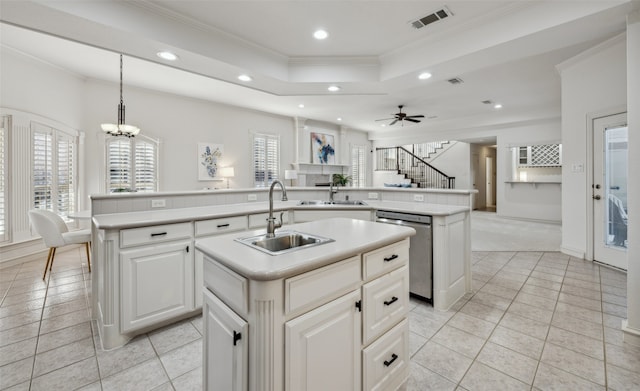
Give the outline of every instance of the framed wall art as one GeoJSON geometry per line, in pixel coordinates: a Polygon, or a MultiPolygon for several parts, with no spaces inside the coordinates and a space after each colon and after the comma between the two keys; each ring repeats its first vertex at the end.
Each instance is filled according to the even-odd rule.
{"type": "Polygon", "coordinates": [[[219,171],[221,158],[222,158],[224,148],[222,144],[218,144],[203,142],[199,142],[197,148],[198,176],[198,180],[201,181],[222,180],[223,179],[220,175],[219,171]]]}
{"type": "Polygon", "coordinates": [[[317,164],[335,164],[335,151],[334,136],[326,134],[312,132],[310,133],[311,141],[311,147],[312,163],[317,164]]]}

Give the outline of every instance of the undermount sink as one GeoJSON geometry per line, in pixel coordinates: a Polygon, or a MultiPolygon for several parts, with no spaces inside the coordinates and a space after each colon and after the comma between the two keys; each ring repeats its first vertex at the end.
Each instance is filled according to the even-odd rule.
{"type": "Polygon", "coordinates": [[[303,200],[298,203],[298,205],[354,205],[367,205],[366,203],[360,200],[338,200],[334,201],[312,200],[303,200]]]}
{"type": "Polygon", "coordinates": [[[243,238],[234,239],[241,243],[271,255],[276,255],[297,250],[303,248],[307,248],[331,242],[334,240],[319,236],[293,231],[277,231],[274,237],[268,238],[266,234],[243,238]]]}

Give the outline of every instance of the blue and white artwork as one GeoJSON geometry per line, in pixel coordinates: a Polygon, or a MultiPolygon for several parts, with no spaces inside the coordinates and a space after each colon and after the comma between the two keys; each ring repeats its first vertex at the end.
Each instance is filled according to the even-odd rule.
{"type": "Polygon", "coordinates": [[[223,144],[203,143],[198,143],[198,180],[202,181],[213,180],[220,180],[218,173],[219,164],[222,157],[223,149],[223,144]]]}
{"type": "Polygon", "coordinates": [[[311,145],[312,163],[317,164],[335,164],[335,151],[334,136],[326,134],[311,132],[311,145]]]}

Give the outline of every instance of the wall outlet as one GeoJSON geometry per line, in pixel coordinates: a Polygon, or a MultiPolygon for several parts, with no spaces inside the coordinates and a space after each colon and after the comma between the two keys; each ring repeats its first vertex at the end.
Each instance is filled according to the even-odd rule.
{"type": "Polygon", "coordinates": [[[425,201],[424,200],[424,195],[420,194],[415,194],[413,197],[414,201],[421,202],[425,201]]]}
{"type": "Polygon", "coordinates": [[[154,208],[162,208],[166,207],[166,200],[164,199],[152,199],[151,202],[151,207],[154,208]]]}
{"type": "Polygon", "coordinates": [[[373,192],[369,192],[371,193],[368,193],[368,199],[378,199],[378,193],[373,192]]]}
{"type": "Polygon", "coordinates": [[[257,199],[257,195],[255,194],[248,194],[247,197],[248,201],[256,201],[257,199]]]}

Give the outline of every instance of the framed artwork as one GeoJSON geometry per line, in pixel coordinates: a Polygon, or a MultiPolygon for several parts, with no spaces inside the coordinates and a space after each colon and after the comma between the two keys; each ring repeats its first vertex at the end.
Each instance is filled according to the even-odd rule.
{"type": "Polygon", "coordinates": [[[311,138],[311,147],[312,163],[317,164],[335,164],[335,151],[334,136],[326,134],[311,132],[310,136],[311,138]]]}
{"type": "Polygon", "coordinates": [[[198,176],[198,180],[201,181],[222,180],[223,178],[219,176],[219,166],[223,152],[223,144],[218,144],[203,142],[199,142],[197,148],[198,176]]]}

